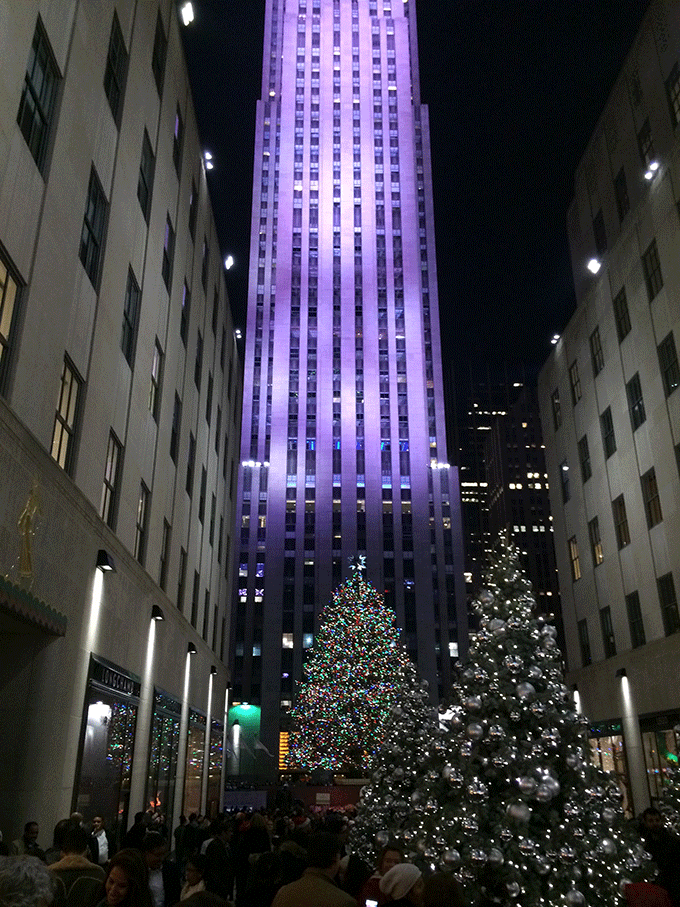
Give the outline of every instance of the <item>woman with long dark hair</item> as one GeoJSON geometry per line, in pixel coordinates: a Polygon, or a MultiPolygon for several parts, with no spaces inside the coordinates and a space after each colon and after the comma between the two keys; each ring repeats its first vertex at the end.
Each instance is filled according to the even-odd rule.
{"type": "Polygon", "coordinates": [[[105,895],[96,907],[151,907],[151,899],[148,884],[148,871],[139,851],[130,848],[121,850],[111,858],[104,884],[105,895]]]}

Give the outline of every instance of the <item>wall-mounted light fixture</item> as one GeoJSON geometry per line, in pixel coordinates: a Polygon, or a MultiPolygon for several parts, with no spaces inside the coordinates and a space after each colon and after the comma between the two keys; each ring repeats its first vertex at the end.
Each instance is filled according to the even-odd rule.
{"type": "Polygon", "coordinates": [[[210,675],[214,676],[218,674],[217,667],[214,665],[212,665],[210,669],[210,675]]]}
{"type": "Polygon", "coordinates": [[[151,619],[155,621],[165,621],[164,613],[160,606],[156,604],[152,605],[151,619]]]}
{"type": "Polygon", "coordinates": [[[184,26],[188,26],[194,19],[194,12],[192,4],[189,0],[180,7],[180,12],[184,26]]]}
{"type": "Polygon", "coordinates": [[[618,678],[622,678],[627,677],[627,673],[626,668],[620,668],[616,671],[615,676],[618,678]]]}
{"type": "Polygon", "coordinates": [[[110,554],[104,549],[99,549],[96,560],[96,567],[103,572],[116,572],[116,568],[114,560],[110,554]]]}
{"type": "Polygon", "coordinates": [[[197,650],[195,645],[193,642],[189,642],[187,646],[187,654],[189,655],[193,655],[197,653],[197,650]]]}

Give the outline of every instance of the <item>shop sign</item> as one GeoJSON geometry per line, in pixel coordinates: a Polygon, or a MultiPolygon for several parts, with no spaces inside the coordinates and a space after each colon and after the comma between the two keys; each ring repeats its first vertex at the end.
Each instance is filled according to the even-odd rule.
{"type": "Polygon", "coordinates": [[[131,676],[93,657],[92,662],[91,680],[99,687],[122,696],[139,698],[141,690],[141,683],[131,676]]]}

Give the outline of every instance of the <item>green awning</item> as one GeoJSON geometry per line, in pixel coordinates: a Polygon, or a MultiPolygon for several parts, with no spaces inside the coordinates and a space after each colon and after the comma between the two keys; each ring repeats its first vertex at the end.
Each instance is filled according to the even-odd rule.
{"type": "MultiPolygon", "coordinates": [[[[8,578],[0,576],[0,615],[12,618],[25,624],[56,636],[65,636],[67,627],[67,617],[49,606],[26,590],[12,583],[8,578]]],[[[5,624],[6,620],[1,621],[5,624]]]]}

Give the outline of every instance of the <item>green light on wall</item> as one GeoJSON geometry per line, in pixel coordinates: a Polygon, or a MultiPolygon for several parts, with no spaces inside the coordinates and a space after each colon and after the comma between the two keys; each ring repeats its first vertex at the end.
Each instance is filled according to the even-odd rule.
{"type": "Polygon", "coordinates": [[[233,706],[229,709],[229,723],[231,727],[235,721],[238,721],[244,734],[248,737],[256,737],[259,733],[261,714],[261,707],[245,703],[240,703],[233,706]]]}

